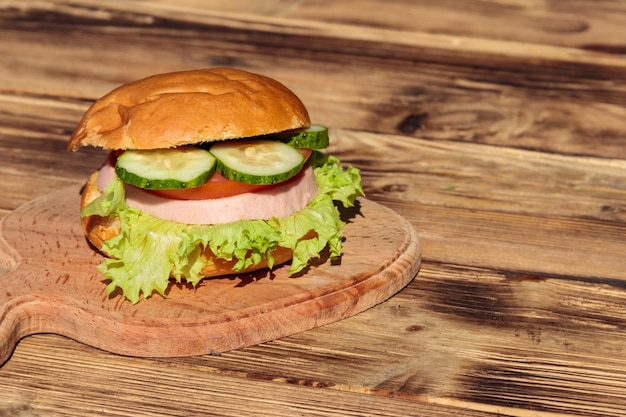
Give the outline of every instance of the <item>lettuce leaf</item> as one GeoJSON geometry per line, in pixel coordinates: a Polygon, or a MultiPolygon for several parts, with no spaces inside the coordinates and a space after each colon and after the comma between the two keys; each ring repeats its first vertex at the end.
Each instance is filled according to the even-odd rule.
{"type": "Polygon", "coordinates": [[[115,216],[120,218],[121,232],[115,237],[104,242],[101,250],[109,256],[97,267],[109,282],[106,288],[108,295],[120,287],[124,296],[134,303],[139,301],[141,294],[146,298],[156,292],[164,297],[171,277],[180,282],[184,279],[195,287],[202,278],[199,273],[209,261],[202,258],[202,248],[209,247],[218,259],[236,260],[233,272],[257,264],[267,257],[269,268],[273,267],[272,251],[278,246],[292,249],[294,256],[288,273],[293,274],[301,271],[328,246],[331,258],[340,257],[343,222],[334,201],[340,202],[344,207],[351,207],[358,196],[363,194],[358,170],[350,166],[344,170],[338,159],[315,151],[310,159],[320,192],[305,208],[284,218],[274,218],[267,220],[240,220],[232,223],[212,225],[190,225],[160,219],[127,206],[124,201],[124,186],[122,181],[117,177],[107,186],[102,195],[83,208],[81,215],[115,216]]]}

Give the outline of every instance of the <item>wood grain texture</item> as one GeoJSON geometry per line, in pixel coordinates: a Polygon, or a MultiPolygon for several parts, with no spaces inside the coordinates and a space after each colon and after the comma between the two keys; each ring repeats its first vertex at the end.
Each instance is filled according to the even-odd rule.
{"type": "MultiPolygon", "coordinates": [[[[10,396],[6,390],[3,398],[56,409],[55,400],[68,404],[74,414],[106,403],[111,414],[122,415],[135,408],[146,414],[158,409],[154,396],[163,397],[172,416],[198,412],[221,395],[225,402],[217,404],[216,415],[226,406],[249,413],[263,401],[271,414],[276,398],[297,402],[293,395],[305,395],[299,403],[305,415],[310,402],[340,401],[332,398],[360,394],[361,408],[352,403],[362,415],[386,415],[379,409],[365,410],[365,404],[380,404],[407,415],[565,415],[618,416],[623,414],[624,354],[624,293],[611,286],[562,281],[559,277],[505,276],[495,271],[451,265],[425,264],[416,280],[391,300],[352,318],[258,346],[226,353],[175,359],[147,359],[114,357],[64,338],[34,335],[20,342],[13,357],[3,366],[1,382],[7,386],[29,387],[32,391],[10,396]],[[78,402],[67,389],[89,367],[80,385],[89,400],[89,393],[109,386],[92,402],[78,402]],[[166,394],[179,378],[192,378],[177,393],[196,393],[189,398],[166,394]],[[148,380],[160,381],[158,386],[152,388],[148,380]],[[295,387],[308,388],[303,392],[293,391],[295,387]],[[248,396],[253,399],[251,404],[242,400],[248,396]]],[[[339,402],[336,410],[318,409],[319,414],[347,413],[339,402]]]]}
{"type": "Polygon", "coordinates": [[[625,279],[626,261],[621,255],[626,249],[624,245],[624,202],[626,198],[626,165],[624,161],[541,153],[515,149],[504,149],[473,145],[413,139],[408,141],[396,136],[333,130],[333,153],[362,168],[367,197],[393,208],[415,224],[421,232],[425,259],[438,262],[449,262],[536,274],[562,275],[591,281],[602,279],[619,283],[625,279]]]}
{"type": "MultiPolygon", "coordinates": [[[[375,28],[453,36],[459,38],[493,39],[503,41],[573,47],[585,50],[594,50],[616,54],[621,53],[623,47],[616,35],[626,22],[624,15],[626,8],[622,1],[597,1],[592,3],[584,1],[467,0],[424,0],[417,2],[408,2],[404,0],[388,0],[382,5],[375,0],[359,1],[359,7],[348,1],[316,0],[303,0],[291,3],[280,0],[260,2],[252,0],[235,1],[211,1],[211,11],[224,13],[263,16],[296,20],[307,20],[350,25],[364,29],[375,28]]],[[[201,0],[180,0],[179,6],[201,10],[206,3],[201,0]]],[[[164,8],[172,3],[167,0],[157,0],[164,8]]]]}
{"type": "Polygon", "coordinates": [[[115,364],[102,364],[106,354],[69,340],[47,335],[37,335],[29,338],[18,346],[14,358],[2,367],[3,377],[0,382],[0,411],[6,415],[48,416],[53,415],[176,416],[218,416],[222,417],[269,416],[386,416],[393,417],[426,415],[440,417],[456,416],[483,417],[496,416],[500,414],[475,410],[460,410],[454,406],[446,406],[381,395],[366,395],[354,390],[326,389],[320,386],[307,385],[307,381],[272,380],[268,374],[246,375],[242,372],[219,372],[208,363],[203,366],[195,366],[191,375],[189,366],[173,363],[165,365],[150,359],[119,357],[115,364]],[[85,372],[85,362],[92,362],[89,372],[85,372]],[[57,355],[41,354],[52,349],[57,355]],[[75,380],[81,380],[80,388],[75,388],[75,380]],[[143,379],[159,382],[152,386],[143,379]],[[56,380],[50,379],[47,375],[56,375],[56,380]]]}
{"type": "MultiPolygon", "coordinates": [[[[0,54],[16,56],[10,67],[0,68],[0,76],[7,80],[4,88],[10,93],[62,97],[66,100],[85,100],[84,106],[120,84],[151,74],[188,68],[230,65],[261,72],[283,81],[306,102],[314,120],[332,126],[417,136],[432,139],[458,140],[554,152],[612,157],[625,155],[618,137],[624,132],[625,106],[624,61],[617,55],[548,43],[480,37],[432,33],[403,28],[397,13],[387,15],[397,27],[380,27],[374,23],[381,17],[376,8],[359,8],[362,21],[372,23],[355,25],[349,17],[355,8],[341,2],[330,9],[343,19],[326,19],[324,3],[295,9],[293,16],[241,14],[210,9],[141,2],[112,1],[103,6],[98,2],[83,0],[71,3],[9,2],[0,12],[0,28],[4,41],[0,46],[0,54]],[[45,47],[38,40],[42,33],[55,45],[55,59],[42,63],[40,59],[45,47]],[[325,77],[311,82],[311,77],[298,71],[305,59],[313,60],[310,70],[325,77]],[[55,73],[55,83],[44,82],[48,72],[55,73]],[[310,51],[303,46],[315,41],[315,49],[310,51]],[[96,73],[88,68],[96,62],[99,67],[96,73]]],[[[481,5],[485,20],[495,18],[490,10],[504,10],[508,15],[529,12],[529,23],[534,13],[521,5],[490,8],[488,3],[481,5]]],[[[613,8],[606,6],[599,15],[608,15],[613,8]]],[[[400,2],[390,10],[408,7],[400,2]]],[[[555,21],[559,15],[557,7],[553,14],[555,21]]],[[[535,19],[541,21],[541,9],[535,19]]]]}
{"type": "Polygon", "coordinates": [[[190,359],[200,367],[216,367],[222,372],[240,372],[245,369],[248,377],[290,381],[298,384],[405,398],[419,402],[452,405],[512,415],[562,414],[567,415],[622,415],[626,399],[622,393],[626,375],[624,371],[624,291],[609,285],[564,281],[558,277],[541,277],[459,266],[427,263],[420,272],[419,278],[388,302],[351,319],[238,352],[231,352],[218,357],[201,357],[190,359]],[[368,341],[356,346],[350,340],[368,341]],[[594,339],[584,339],[587,334],[594,334],[594,339]]]}
{"type": "MultiPolygon", "coordinates": [[[[0,216],[7,218],[21,205],[65,186],[78,187],[103,159],[103,153],[87,148],[73,155],[64,151],[68,138],[84,110],[94,100],[120,84],[157,72],[224,65],[265,73],[284,82],[304,100],[315,122],[332,127],[330,152],[361,169],[367,199],[394,210],[419,232],[423,261],[418,277],[391,299],[350,318],[262,344],[215,355],[173,358],[142,358],[113,355],[61,336],[35,335],[23,338],[0,370],[0,415],[134,415],[453,416],[622,416],[626,407],[624,254],[626,184],[625,51],[626,3],[618,0],[428,0],[350,1],[100,0],[53,1],[4,0],[0,6],[0,216]]],[[[0,270],[16,266],[5,255],[0,270]]],[[[11,253],[10,246],[0,241],[0,251],[11,253]]]]}

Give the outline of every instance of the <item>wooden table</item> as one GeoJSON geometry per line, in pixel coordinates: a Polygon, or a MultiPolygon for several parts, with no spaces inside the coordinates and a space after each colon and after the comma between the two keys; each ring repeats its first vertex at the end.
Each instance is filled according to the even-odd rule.
{"type": "Polygon", "coordinates": [[[64,150],[71,132],[91,102],[118,85],[154,73],[202,67],[231,66],[267,74],[285,83],[304,100],[314,121],[331,127],[333,153],[361,169],[367,198],[395,210],[419,230],[423,265],[411,284],[389,300],[352,318],[256,346],[215,355],[168,359],[137,358],[114,355],[57,335],[26,336],[0,370],[0,414],[24,416],[72,415],[369,416],[450,415],[575,416],[614,416],[626,414],[626,48],[626,1],[571,1],[455,0],[433,1],[209,1],[193,0],[123,1],[47,1],[7,0],[0,3],[0,216],[5,217],[21,205],[61,187],[80,184],[101,163],[104,152],[89,148],[72,155],[64,150]]]}

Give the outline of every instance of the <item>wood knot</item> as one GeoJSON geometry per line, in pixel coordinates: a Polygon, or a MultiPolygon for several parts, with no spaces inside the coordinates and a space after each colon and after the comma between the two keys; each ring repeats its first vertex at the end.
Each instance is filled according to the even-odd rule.
{"type": "Polygon", "coordinates": [[[422,331],[426,329],[424,326],[415,324],[408,326],[405,330],[408,332],[413,332],[422,331]]]}
{"type": "Polygon", "coordinates": [[[399,131],[405,134],[411,134],[423,127],[424,120],[428,118],[428,113],[424,112],[425,113],[412,114],[406,117],[399,123],[398,128],[399,131]]]}

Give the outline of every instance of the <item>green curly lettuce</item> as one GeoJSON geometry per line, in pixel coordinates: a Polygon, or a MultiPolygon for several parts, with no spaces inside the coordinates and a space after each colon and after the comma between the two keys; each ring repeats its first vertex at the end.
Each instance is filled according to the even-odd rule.
{"type": "Polygon", "coordinates": [[[134,303],[138,302],[142,293],[145,299],[155,292],[164,296],[171,277],[180,282],[184,279],[195,287],[202,278],[200,271],[210,262],[201,256],[203,248],[209,247],[217,258],[235,262],[233,272],[255,265],[267,258],[269,269],[275,265],[272,253],[278,246],[293,250],[293,258],[289,270],[290,275],[301,271],[328,246],[331,258],[341,256],[341,242],[344,223],[334,202],[339,202],[345,207],[351,207],[358,196],[363,195],[358,168],[350,167],[342,168],[338,159],[315,151],[310,159],[320,193],[305,208],[284,218],[273,218],[266,220],[239,220],[231,223],[211,225],[189,225],[157,218],[125,204],[123,182],[117,177],[106,187],[102,195],[83,208],[81,215],[115,216],[119,218],[121,226],[120,234],[102,243],[102,251],[109,256],[97,267],[109,282],[106,287],[108,295],[120,287],[124,296],[134,303]]]}

